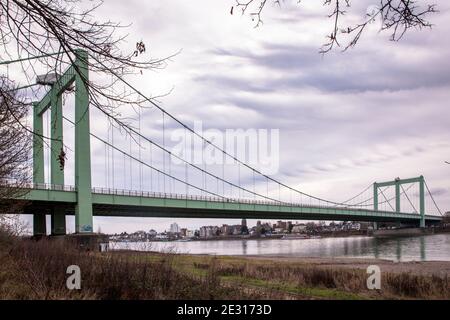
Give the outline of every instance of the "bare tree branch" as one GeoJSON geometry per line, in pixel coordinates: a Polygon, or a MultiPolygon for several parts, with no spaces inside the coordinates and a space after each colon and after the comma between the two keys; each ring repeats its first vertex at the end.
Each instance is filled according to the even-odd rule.
{"type": "Polygon", "coordinates": [[[18,202],[6,199],[13,199],[26,193],[24,188],[31,180],[31,156],[30,152],[31,148],[32,134],[23,128],[21,124],[27,116],[28,110],[28,106],[22,102],[21,98],[13,88],[13,83],[8,80],[4,77],[0,77],[0,229],[4,230],[5,228],[11,231],[12,226],[18,226],[15,219],[14,216],[5,216],[2,214],[20,212],[25,203],[18,202]]]}
{"type": "Polygon", "coordinates": [[[131,90],[124,89],[118,78],[133,74],[137,75],[142,74],[144,70],[160,69],[165,67],[168,57],[161,59],[143,59],[144,55],[148,53],[148,46],[141,40],[137,41],[135,46],[125,54],[122,49],[128,35],[121,35],[122,30],[128,26],[110,21],[98,21],[93,16],[103,1],[63,0],[1,0],[0,5],[0,50],[0,60],[7,60],[19,57],[41,57],[36,60],[22,62],[22,68],[29,84],[33,83],[37,75],[36,65],[44,66],[50,72],[61,74],[74,62],[77,49],[83,49],[89,52],[89,68],[96,77],[95,81],[84,79],[89,89],[91,105],[97,108],[103,113],[117,126],[126,130],[130,128],[127,119],[123,118],[118,108],[122,106],[143,107],[146,101],[131,90]],[[55,55],[45,56],[50,53],[56,53],[55,55]]]}
{"type": "MultiPolygon", "coordinates": [[[[335,46],[340,47],[339,38],[346,35],[348,39],[347,40],[343,50],[354,47],[358,42],[369,24],[373,22],[377,19],[381,19],[381,31],[391,31],[390,40],[395,41],[399,40],[411,29],[431,28],[432,24],[428,20],[429,14],[436,13],[436,5],[432,4],[422,4],[426,1],[406,0],[379,0],[378,6],[372,8],[372,12],[367,13],[366,17],[359,24],[344,26],[341,23],[341,17],[345,15],[351,6],[350,0],[324,0],[321,5],[331,7],[331,12],[327,17],[333,20],[332,30],[328,36],[326,41],[320,49],[320,53],[326,53],[332,50],[335,46]]],[[[235,8],[241,9],[241,14],[249,14],[256,23],[255,27],[262,25],[262,14],[267,6],[268,0],[236,0],[235,8]]],[[[273,3],[280,5],[280,0],[273,0],[273,3]]],[[[302,0],[296,0],[299,4],[302,0]]],[[[230,14],[233,14],[233,6],[230,14]]]]}

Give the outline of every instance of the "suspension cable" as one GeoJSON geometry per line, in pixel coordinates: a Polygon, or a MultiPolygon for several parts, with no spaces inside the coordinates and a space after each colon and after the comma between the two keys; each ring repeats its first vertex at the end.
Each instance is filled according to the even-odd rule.
{"type": "Polygon", "coordinates": [[[53,53],[52,53],[36,56],[24,58],[21,58],[13,60],[5,61],[0,62],[0,65],[7,65],[20,62],[32,60],[37,59],[44,58],[60,54],[64,52],[57,52],[53,53]]]}
{"type": "Polygon", "coordinates": [[[393,207],[390,202],[385,195],[383,191],[384,190],[380,190],[381,193],[389,205],[392,209],[394,211],[396,211],[393,207]]]}
{"type": "MultiPolygon", "coordinates": [[[[129,127],[130,135],[132,133],[138,136],[140,136],[144,139],[171,156],[185,163],[199,171],[205,173],[211,177],[216,178],[222,179],[216,175],[207,171],[196,165],[192,163],[173,153],[169,150],[157,143],[147,137],[140,134],[135,130],[129,127]]],[[[231,186],[242,190],[246,192],[253,193],[246,188],[239,186],[232,182],[226,180],[222,180],[227,184],[231,186]]],[[[270,197],[267,197],[258,193],[256,193],[257,196],[271,201],[280,202],[280,201],[270,197]]],[[[131,152],[131,138],[130,136],[130,154],[131,152]]],[[[112,118],[111,115],[106,114],[106,116],[112,118]]],[[[131,165],[131,160],[130,163],[130,171],[132,170],[131,165]]],[[[225,151],[222,152],[225,154],[225,151]]],[[[132,177],[132,173],[130,176],[132,177]]]]}
{"type": "MultiPolygon", "coordinates": [[[[372,206],[375,204],[373,203],[368,204],[366,205],[362,205],[365,203],[375,199],[372,197],[370,198],[355,204],[352,206],[362,206],[367,207],[372,206]]],[[[378,203],[379,205],[384,204],[391,201],[395,200],[396,197],[392,197],[392,198],[386,200],[378,203]]],[[[405,192],[401,191],[403,192],[399,195],[403,195],[406,192],[410,190],[414,185],[412,184],[407,188],[406,187],[405,192]]],[[[389,186],[384,188],[383,192],[387,191],[388,188],[389,190],[389,186]]]]}
{"type": "MultiPolygon", "coordinates": [[[[176,177],[168,175],[168,174],[142,161],[135,157],[128,154],[124,151],[117,147],[112,145],[106,141],[96,135],[92,133],[90,133],[90,135],[98,140],[119,152],[127,156],[131,159],[138,162],[138,163],[142,163],[143,165],[148,167],[153,170],[157,171],[157,172],[169,177],[170,178],[180,182],[184,184],[186,184],[186,182],[176,177]]],[[[208,193],[214,196],[227,200],[228,199],[220,195],[207,190],[204,190],[201,188],[191,184],[189,184],[189,186],[203,192],[208,193]]],[[[75,124],[73,122],[65,117],[64,118],[65,120],[73,124],[75,124]]]]}
{"type": "MultiPolygon", "coordinates": [[[[353,197],[343,202],[342,203],[342,204],[346,204],[351,201],[357,198],[362,195],[371,188],[373,187],[373,184],[370,184],[367,188],[353,197]]],[[[364,203],[373,199],[373,197],[368,199],[367,199],[364,201],[360,202],[354,206],[360,204],[364,203]]]]}
{"type": "Polygon", "coordinates": [[[426,181],[427,180],[424,180],[425,184],[425,185],[430,196],[436,208],[441,216],[443,216],[443,214],[441,210],[437,204],[434,198],[434,197],[431,192],[426,181]]]}
{"type": "MultiPolygon", "coordinates": [[[[323,201],[330,204],[340,205],[344,205],[344,203],[335,202],[317,197],[303,192],[299,190],[293,188],[285,184],[278,180],[271,177],[252,167],[244,162],[240,160],[235,156],[230,154],[197,132],[174,116],[145,95],[143,93],[113,70],[108,68],[111,73],[127,86],[155,107],[168,116],[180,125],[202,140],[216,149],[223,152],[226,155],[250,170],[254,170],[258,174],[269,179],[270,180],[292,191],[320,201],[323,201]]],[[[101,65],[107,68],[107,66],[94,55],[88,54],[101,65]]],[[[133,129],[127,126],[128,130],[132,130],[133,129]]],[[[107,116],[111,117],[111,116],[103,111],[107,116]]]]}
{"type": "Polygon", "coordinates": [[[404,190],[403,185],[400,185],[407,199],[411,205],[413,209],[416,212],[414,213],[418,213],[417,209],[416,208],[410,199],[406,191],[404,190]]]}

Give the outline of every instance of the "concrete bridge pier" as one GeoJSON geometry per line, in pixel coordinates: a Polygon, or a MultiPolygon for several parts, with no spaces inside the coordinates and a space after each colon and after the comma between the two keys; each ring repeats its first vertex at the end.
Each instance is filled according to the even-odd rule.
{"type": "Polygon", "coordinates": [[[56,208],[52,210],[51,219],[51,235],[53,236],[66,235],[66,217],[64,209],[58,208],[56,208]]]}
{"type": "Polygon", "coordinates": [[[46,236],[47,232],[46,223],[46,215],[44,214],[34,213],[33,216],[33,234],[35,237],[39,237],[46,236]]]}

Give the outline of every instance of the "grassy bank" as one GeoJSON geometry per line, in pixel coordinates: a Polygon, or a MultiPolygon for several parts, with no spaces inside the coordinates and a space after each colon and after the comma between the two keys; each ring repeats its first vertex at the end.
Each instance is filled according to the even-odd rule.
{"type": "Polygon", "coordinates": [[[48,241],[14,240],[0,246],[0,299],[228,299],[418,299],[450,299],[450,282],[447,274],[443,277],[415,275],[408,273],[382,273],[382,291],[369,291],[366,287],[367,276],[364,270],[325,266],[297,262],[229,257],[215,257],[133,252],[113,252],[105,254],[83,252],[48,241]],[[77,265],[81,268],[82,289],[78,291],[69,291],[66,287],[66,268],[71,265],[77,265]]]}
{"type": "Polygon", "coordinates": [[[351,269],[338,266],[324,266],[320,263],[284,261],[277,259],[246,259],[235,257],[202,257],[185,255],[177,257],[177,265],[192,273],[213,272],[219,276],[221,280],[240,285],[260,288],[264,291],[277,292],[285,298],[310,299],[450,299],[450,279],[449,275],[439,276],[434,275],[426,276],[414,274],[410,272],[388,272],[382,274],[382,291],[372,291],[367,289],[366,281],[368,276],[364,269],[351,269]]]}

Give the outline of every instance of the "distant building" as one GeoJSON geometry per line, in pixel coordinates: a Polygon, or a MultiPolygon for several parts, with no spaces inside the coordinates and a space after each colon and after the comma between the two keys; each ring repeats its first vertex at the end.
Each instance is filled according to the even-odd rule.
{"type": "Polygon", "coordinates": [[[138,231],[136,232],[132,235],[132,236],[134,240],[145,240],[147,235],[145,231],[138,231]]]}
{"type": "Polygon", "coordinates": [[[284,233],[285,231],[285,229],[283,228],[276,227],[274,230],[275,233],[280,234],[284,233]]]}
{"type": "Polygon", "coordinates": [[[287,222],[283,221],[278,221],[277,223],[273,225],[272,229],[277,233],[286,233],[291,232],[293,226],[291,221],[287,222]]]}
{"type": "Polygon", "coordinates": [[[148,233],[149,238],[153,238],[156,237],[157,233],[156,231],[152,229],[152,231],[151,229],[148,233]]]}
{"type": "Polygon", "coordinates": [[[287,222],[279,221],[278,221],[276,225],[275,229],[281,229],[286,230],[287,228],[287,222]]]}
{"type": "Polygon", "coordinates": [[[293,233],[305,233],[307,232],[307,228],[306,224],[298,224],[294,226],[293,225],[292,232],[293,233]]]}
{"type": "Polygon", "coordinates": [[[240,225],[236,225],[232,227],[233,229],[233,235],[238,235],[242,234],[242,226],[240,225]]]}
{"type": "Polygon", "coordinates": [[[444,215],[442,222],[442,226],[445,227],[446,227],[450,226],[450,212],[446,212],[444,215]]]}
{"type": "Polygon", "coordinates": [[[360,230],[367,231],[369,228],[371,224],[368,222],[359,222],[360,226],[360,230]]]}
{"type": "Polygon", "coordinates": [[[181,233],[180,232],[181,230],[177,223],[174,223],[170,225],[170,233],[175,234],[181,233]]]}
{"type": "Polygon", "coordinates": [[[155,238],[159,240],[168,240],[169,238],[169,236],[168,235],[163,233],[164,234],[158,234],[155,238]]]}
{"type": "Polygon", "coordinates": [[[200,237],[203,238],[209,238],[217,236],[219,233],[220,235],[220,231],[219,227],[215,226],[204,226],[200,228],[200,237]]]}
{"type": "Polygon", "coordinates": [[[261,229],[262,233],[267,234],[273,233],[272,232],[272,228],[269,223],[265,223],[261,225],[261,229]]]}
{"type": "Polygon", "coordinates": [[[187,230],[186,233],[186,237],[189,238],[193,238],[195,235],[195,231],[191,230],[187,230]]]}
{"type": "Polygon", "coordinates": [[[351,230],[357,230],[357,231],[361,230],[361,224],[359,223],[352,223],[351,226],[351,230]]]}
{"type": "Polygon", "coordinates": [[[223,235],[231,235],[233,232],[232,227],[228,225],[224,224],[220,229],[220,233],[223,235]]]}

